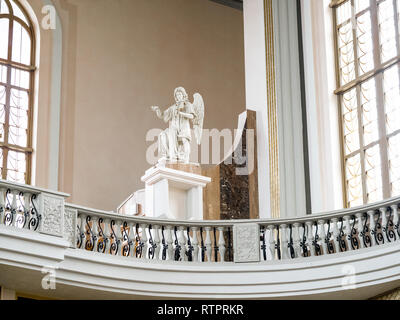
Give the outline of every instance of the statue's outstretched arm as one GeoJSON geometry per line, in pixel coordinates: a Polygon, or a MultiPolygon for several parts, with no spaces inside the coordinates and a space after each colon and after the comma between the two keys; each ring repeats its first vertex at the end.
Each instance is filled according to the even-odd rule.
{"type": "Polygon", "coordinates": [[[163,112],[161,112],[160,108],[157,106],[152,106],[151,108],[156,114],[159,119],[163,120],[164,116],[163,117],[163,112]]]}
{"type": "Polygon", "coordinates": [[[190,113],[180,112],[180,115],[184,117],[192,120],[193,118],[194,120],[194,115],[190,113]]]}

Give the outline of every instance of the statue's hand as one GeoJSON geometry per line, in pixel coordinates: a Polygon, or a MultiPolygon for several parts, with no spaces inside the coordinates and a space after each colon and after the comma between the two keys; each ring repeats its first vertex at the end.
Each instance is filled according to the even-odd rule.
{"type": "Polygon", "coordinates": [[[157,112],[155,111],[159,110],[161,109],[157,106],[153,106],[151,107],[152,111],[157,112]]]}

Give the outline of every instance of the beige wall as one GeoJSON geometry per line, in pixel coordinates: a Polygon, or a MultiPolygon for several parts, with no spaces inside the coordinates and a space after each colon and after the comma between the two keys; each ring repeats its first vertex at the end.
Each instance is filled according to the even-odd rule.
{"type": "MultiPolygon", "coordinates": [[[[243,43],[243,19],[242,12],[205,0],[53,0],[62,21],[63,35],[63,62],[61,120],[59,190],[72,194],[69,201],[78,204],[112,211],[130,194],[143,187],[140,178],[149,167],[144,154],[150,144],[144,140],[149,129],[163,126],[150,110],[150,105],[158,105],[163,108],[173,103],[173,89],[178,86],[185,86],[190,96],[196,91],[202,93],[206,104],[205,128],[235,128],[238,114],[245,110],[244,58],[243,43]]],[[[46,129],[48,90],[46,83],[49,79],[48,60],[49,48],[45,45],[41,57],[41,66],[46,74],[41,80],[38,121],[46,129]]],[[[39,131],[37,151],[37,185],[46,187],[46,158],[40,151],[45,154],[47,129],[39,131]]],[[[42,1],[32,0],[33,7],[42,1]]]]}

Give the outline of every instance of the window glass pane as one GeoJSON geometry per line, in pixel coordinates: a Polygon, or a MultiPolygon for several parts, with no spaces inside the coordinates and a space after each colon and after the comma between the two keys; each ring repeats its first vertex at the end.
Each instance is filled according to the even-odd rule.
{"type": "Polygon", "coordinates": [[[352,14],[351,1],[348,1],[346,2],[338,7],[337,7],[336,11],[337,19],[337,24],[339,25],[346,21],[350,19],[352,14]]]}
{"type": "Polygon", "coordinates": [[[370,0],[355,0],[355,10],[356,14],[368,8],[369,8],[370,4],[370,0]]]}
{"type": "Polygon", "coordinates": [[[5,83],[7,82],[7,67],[3,65],[0,65],[0,82],[5,83]]]}
{"type": "Polygon", "coordinates": [[[362,110],[363,131],[364,139],[364,145],[367,146],[371,143],[378,141],[379,137],[378,123],[377,116],[376,86],[375,80],[373,77],[372,79],[362,84],[360,93],[362,110]]]}
{"type": "Polygon", "coordinates": [[[0,148],[0,178],[2,178],[3,174],[3,150],[4,149],[0,148]]]}
{"type": "Polygon", "coordinates": [[[339,56],[340,76],[341,84],[343,85],[355,79],[355,71],[354,56],[353,39],[352,24],[349,22],[344,25],[339,29],[338,34],[339,56]]]}
{"type": "Polygon", "coordinates": [[[385,71],[383,76],[384,80],[383,82],[384,92],[384,99],[386,115],[386,128],[388,135],[400,129],[400,93],[399,70],[399,65],[395,65],[385,71]]]}
{"type": "Polygon", "coordinates": [[[357,36],[358,63],[359,75],[363,75],[374,68],[373,47],[372,33],[371,28],[371,21],[370,12],[368,11],[357,18],[357,26],[356,30],[357,36]]]}
{"type": "Polygon", "coordinates": [[[3,14],[8,14],[9,12],[8,6],[7,5],[5,1],[4,0],[0,0],[0,13],[3,14]]]}
{"type": "Polygon", "coordinates": [[[4,142],[4,133],[5,117],[5,113],[6,95],[6,89],[5,87],[0,85],[0,142],[4,142]]]}
{"type": "Polygon", "coordinates": [[[12,58],[13,62],[18,62],[26,65],[30,65],[31,61],[31,42],[30,37],[26,29],[22,27],[19,23],[14,21],[13,34],[12,58]]]}
{"type": "Polygon", "coordinates": [[[353,157],[346,160],[346,176],[347,192],[348,206],[351,207],[358,206],[363,204],[363,197],[361,175],[361,170],[360,155],[358,154],[353,157]]]}
{"type": "Polygon", "coordinates": [[[379,145],[375,145],[375,146],[365,151],[365,167],[367,195],[368,203],[374,202],[382,200],[382,179],[381,166],[380,149],[379,145]]]}
{"type": "Polygon", "coordinates": [[[25,153],[18,152],[10,150],[8,151],[7,166],[7,180],[8,180],[21,183],[25,183],[26,161],[26,157],[25,153]]]}
{"type": "Polygon", "coordinates": [[[9,143],[12,144],[24,147],[27,147],[27,140],[28,118],[28,93],[26,92],[12,89],[11,92],[10,110],[9,125],[9,136],[8,134],[9,143]]]}
{"type": "Polygon", "coordinates": [[[29,89],[30,85],[30,73],[27,71],[22,70],[18,69],[12,68],[11,73],[11,84],[14,86],[21,87],[19,88],[29,89]]]}
{"type": "Polygon", "coordinates": [[[400,134],[396,135],[388,140],[388,151],[390,176],[391,194],[392,197],[400,195],[400,134]]]}
{"type": "Polygon", "coordinates": [[[396,56],[397,56],[397,50],[396,37],[395,26],[394,11],[393,0],[385,0],[378,5],[378,15],[379,25],[381,52],[381,56],[382,62],[384,62],[396,56]]]}
{"type": "Polygon", "coordinates": [[[345,151],[346,155],[351,153],[360,149],[358,125],[357,99],[356,94],[356,89],[353,89],[343,95],[342,101],[343,117],[343,127],[344,137],[345,151]]]}
{"type": "Polygon", "coordinates": [[[9,58],[8,57],[9,35],[9,19],[2,18],[1,20],[0,18],[0,58],[5,59],[9,58]]]}
{"type": "Polygon", "coordinates": [[[25,16],[17,4],[12,0],[10,0],[11,5],[13,10],[13,15],[21,19],[29,26],[29,24],[25,16]]]}

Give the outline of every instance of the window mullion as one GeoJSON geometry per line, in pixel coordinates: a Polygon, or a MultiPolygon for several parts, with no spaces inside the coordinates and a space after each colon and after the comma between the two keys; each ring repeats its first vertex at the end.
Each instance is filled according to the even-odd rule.
{"type": "MultiPolygon", "coordinates": [[[[383,73],[379,73],[376,77],[376,90],[377,106],[378,110],[377,114],[378,120],[378,124],[380,147],[381,168],[382,180],[382,190],[384,199],[390,197],[388,154],[388,144],[386,136],[386,128],[384,99],[383,78],[383,73]]],[[[374,49],[373,51],[375,66],[376,69],[381,66],[380,47],[380,41],[378,13],[378,5],[376,0],[370,0],[371,8],[371,23],[374,49]]]]}
{"type": "MultiPolygon", "coordinates": [[[[6,91],[5,112],[4,135],[4,142],[6,146],[8,144],[9,126],[10,103],[11,99],[11,74],[12,68],[9,66],[7,66],[7,84],[5,89],[6,91]]],[[[9,32],[8,55],[8,61],[12,61],[12,56],[13,34],[13,28],[14,24],[12,18],[9,21],[9,32]]],[[[8,148],[3,148],[3,161],[2,165],[3,169],[2,173],[2,177],[5,181],[7,178],[8,152],[8,148]]]]}
{"type": "MultiPolygon", "coordinates": [[[[360,154],[361,170],[363,197],[363,202],[366,203],[367,199],[365,165],[365,155],[363,151],[364,149],[364,140],[362,128],[363,127],[362,122],[361,97],[360,90],[361,92],[360,86],[356,87],[357,108],[358,128],[359,126],[358,134],[359,132],[360,154]]],[[[358,52],[357,25],[357,21],[355,11],[355,7],[354,0],[351,0],[352,16],[352,20],[351,18],[352,23],[353,43],[354,64],[355,74],[355,79],[359,79],[359,61],[358,52]]]]}
{"type": "MultiPolygon", "coordinates": [[[[337,107],[338,120],[339,136],[341,148],[340,149],[341,160],[342,182],[343,207],[348,207],[348,198],[346,180],[346,168],[345,163],[346,163],[344,147],[344,133],[342,116],[343,110],[342,101],[342,95],[337,95],[338,109],[337,107]]],[[[337,19],[337,15],[336,8],[333,8],[333,22],[334,20],[333,29],[334,35],[335,57],[335,66],[337,71],[336,74],[336,82],[338,89],[340,86],[340,71],[339,73],[340,68],[339,59],[338,38],[337,19]]]]}

